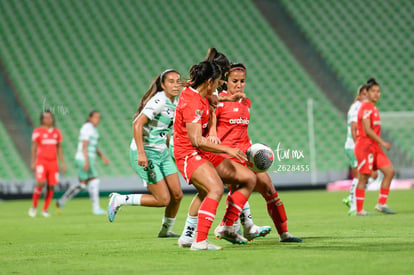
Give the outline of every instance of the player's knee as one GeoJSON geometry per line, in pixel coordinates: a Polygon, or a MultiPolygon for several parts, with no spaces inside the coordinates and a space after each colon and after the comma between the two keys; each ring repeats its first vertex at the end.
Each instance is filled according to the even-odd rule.
{"type": "Polygon", "coordinates": [[[255,188],[256,184],[256,177],[254,173],[249,171],[249,173],[246,173],[244,181],[246,187],[250,189],[251,190],[253,190],[255,188]]]}
{"type": "Polygon", "coordinates": [[[181,201],[183,197],[183,192],[180,190],[179,192],[175,192],[172,194],[172,198],[170,199],[177,203],[181,201]]]}
{"type": "Polygon", "coordinates": [[[384,176],[388,176],[389,178],[393,178],[395,175],[395,171],[393,167],[391,167],[391,169],[390,167],[386,173],[384,173],[384,176]]]}
{"type": "Polygon", "coordinates": [[[170,202],[171,199],[169,194],[163,194],[163,195],[156,197],[157,202],[157,206],[162,207],[168,206],[170,202]]]}
{"type": "Polygon", "coordinates": [[[222,185],[214,184],[216,185],[211,186],[208,191],[208,196],[218,201],[220,200],[223,195],[224,191],[224,189],[222,185]]]}

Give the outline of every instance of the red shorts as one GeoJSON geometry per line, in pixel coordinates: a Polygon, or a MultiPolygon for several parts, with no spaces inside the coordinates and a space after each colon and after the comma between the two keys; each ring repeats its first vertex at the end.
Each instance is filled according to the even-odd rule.
{"type": "MultiPolygon", "coordinates": [[[[236,158],[228,156],[229,155],[225,155],[225,157],[223,154],[224,157],[229,159],[246,167],[250,169],[250,168],[247,161],[241,161],[236,158]]],[[[255,172],[251,170],[254,174],[258,174],[258,172],[255,172]]],[[[251,164],[250,161],[249,163],[251,164]]]]}
{"type": "Polygon", "coordinates": [[[58,184],[59,180],[59,173],[58,162],[54,160],[55,161],[37,160],[35,166],[35,170],[36,178],[37,182],[42,182],[47,181],[48,185],[54,185],[58,184]]]}
{"type": "Polygon", "coordinates": [[[206,162],[211,162],[216,168],[225,158],[216,154],[211,153],[202,151],[195,151],[191,154],[182,159],[176,159],[176,164],[178,169],[186,181],[190,184],[191,177],[194,172],[200,166],[206,162]]]}
{"type": "Polygon", "coordinates": [[[388,158],[379,145],[373,144],[356,144],[354,151],[358,162],[358,169],[359,173],[364,174],[370,174],[374,171],[381,168],[391,164],[390,160],[388,158]]]}

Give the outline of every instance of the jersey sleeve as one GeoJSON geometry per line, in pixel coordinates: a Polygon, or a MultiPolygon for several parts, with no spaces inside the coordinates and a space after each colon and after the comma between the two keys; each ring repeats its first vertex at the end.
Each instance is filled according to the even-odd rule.
{"type": "Polygon", "coordinates": [[[141,113],[148,117],[149,120],[153,120],[156,115],[160,113],[163,110],[165,102],[162,101],[159,97],[155,96],[151,98],[144,107],[141,113]]]}
{"type": "Polygon", "coordinates": [[[40,142],[41,135],[39,131],[36,129],[35,129],[32,134],[32,141],[38,143],[40,142]]]}
{"type": "Polygon", "coordinates": [[[371,117],[373,114],[373,107],[372,105],[367,103],[368,104],[363,104],[360,109],[358,113],[358,119],[371,119],[371,117]]]}
{"type": "Polygon", "coordinates": [[[200,101],[196,102],[192,102],[189,104],[184,108],[183,109],[183,119],[184,123],[193,123],[202,124],[202,120],[201,120],[204,109],[203,106],[200,101]]]}
{"type": "Polygon", "coordinates": [[[89,123],[87,123],[83,125],[80,131],[80,138],[82,141],[86,140],[88,141],[93,134],[93,129],[91,124],[89,123]]]}

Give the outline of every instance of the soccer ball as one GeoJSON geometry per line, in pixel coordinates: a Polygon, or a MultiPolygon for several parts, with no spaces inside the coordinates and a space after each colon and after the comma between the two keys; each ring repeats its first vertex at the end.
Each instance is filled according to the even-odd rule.
{"type": "Polygon", "coordinates": [[[264,172],[268,170],[273,164],[273,161],[274,157],[272,149],[268,146],[263,144],[258,143],[251,145],[251,147],[247,149],[246,155],[248,160],[247,165],[252,171],[257,172],[264,172]]]}

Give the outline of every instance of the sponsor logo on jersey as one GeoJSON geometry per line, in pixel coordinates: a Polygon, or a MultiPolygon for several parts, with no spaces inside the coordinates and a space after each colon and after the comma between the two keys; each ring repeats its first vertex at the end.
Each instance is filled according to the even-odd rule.
{"type": "Polygon", "coordinates": [[[50,144],[48,145],[52,144],[56,144],[59,142],[55,139],[43,139],[41,142],[41,144],[50,144]]]}
{"type": "Polygon", "coordinates": [[[230,119],[229,122],[231,124],[236,124],[240,125],[240,124],[244,125],[248,125],[249,123],[249,119],[239,118],[237,119],[230,119]]]}

